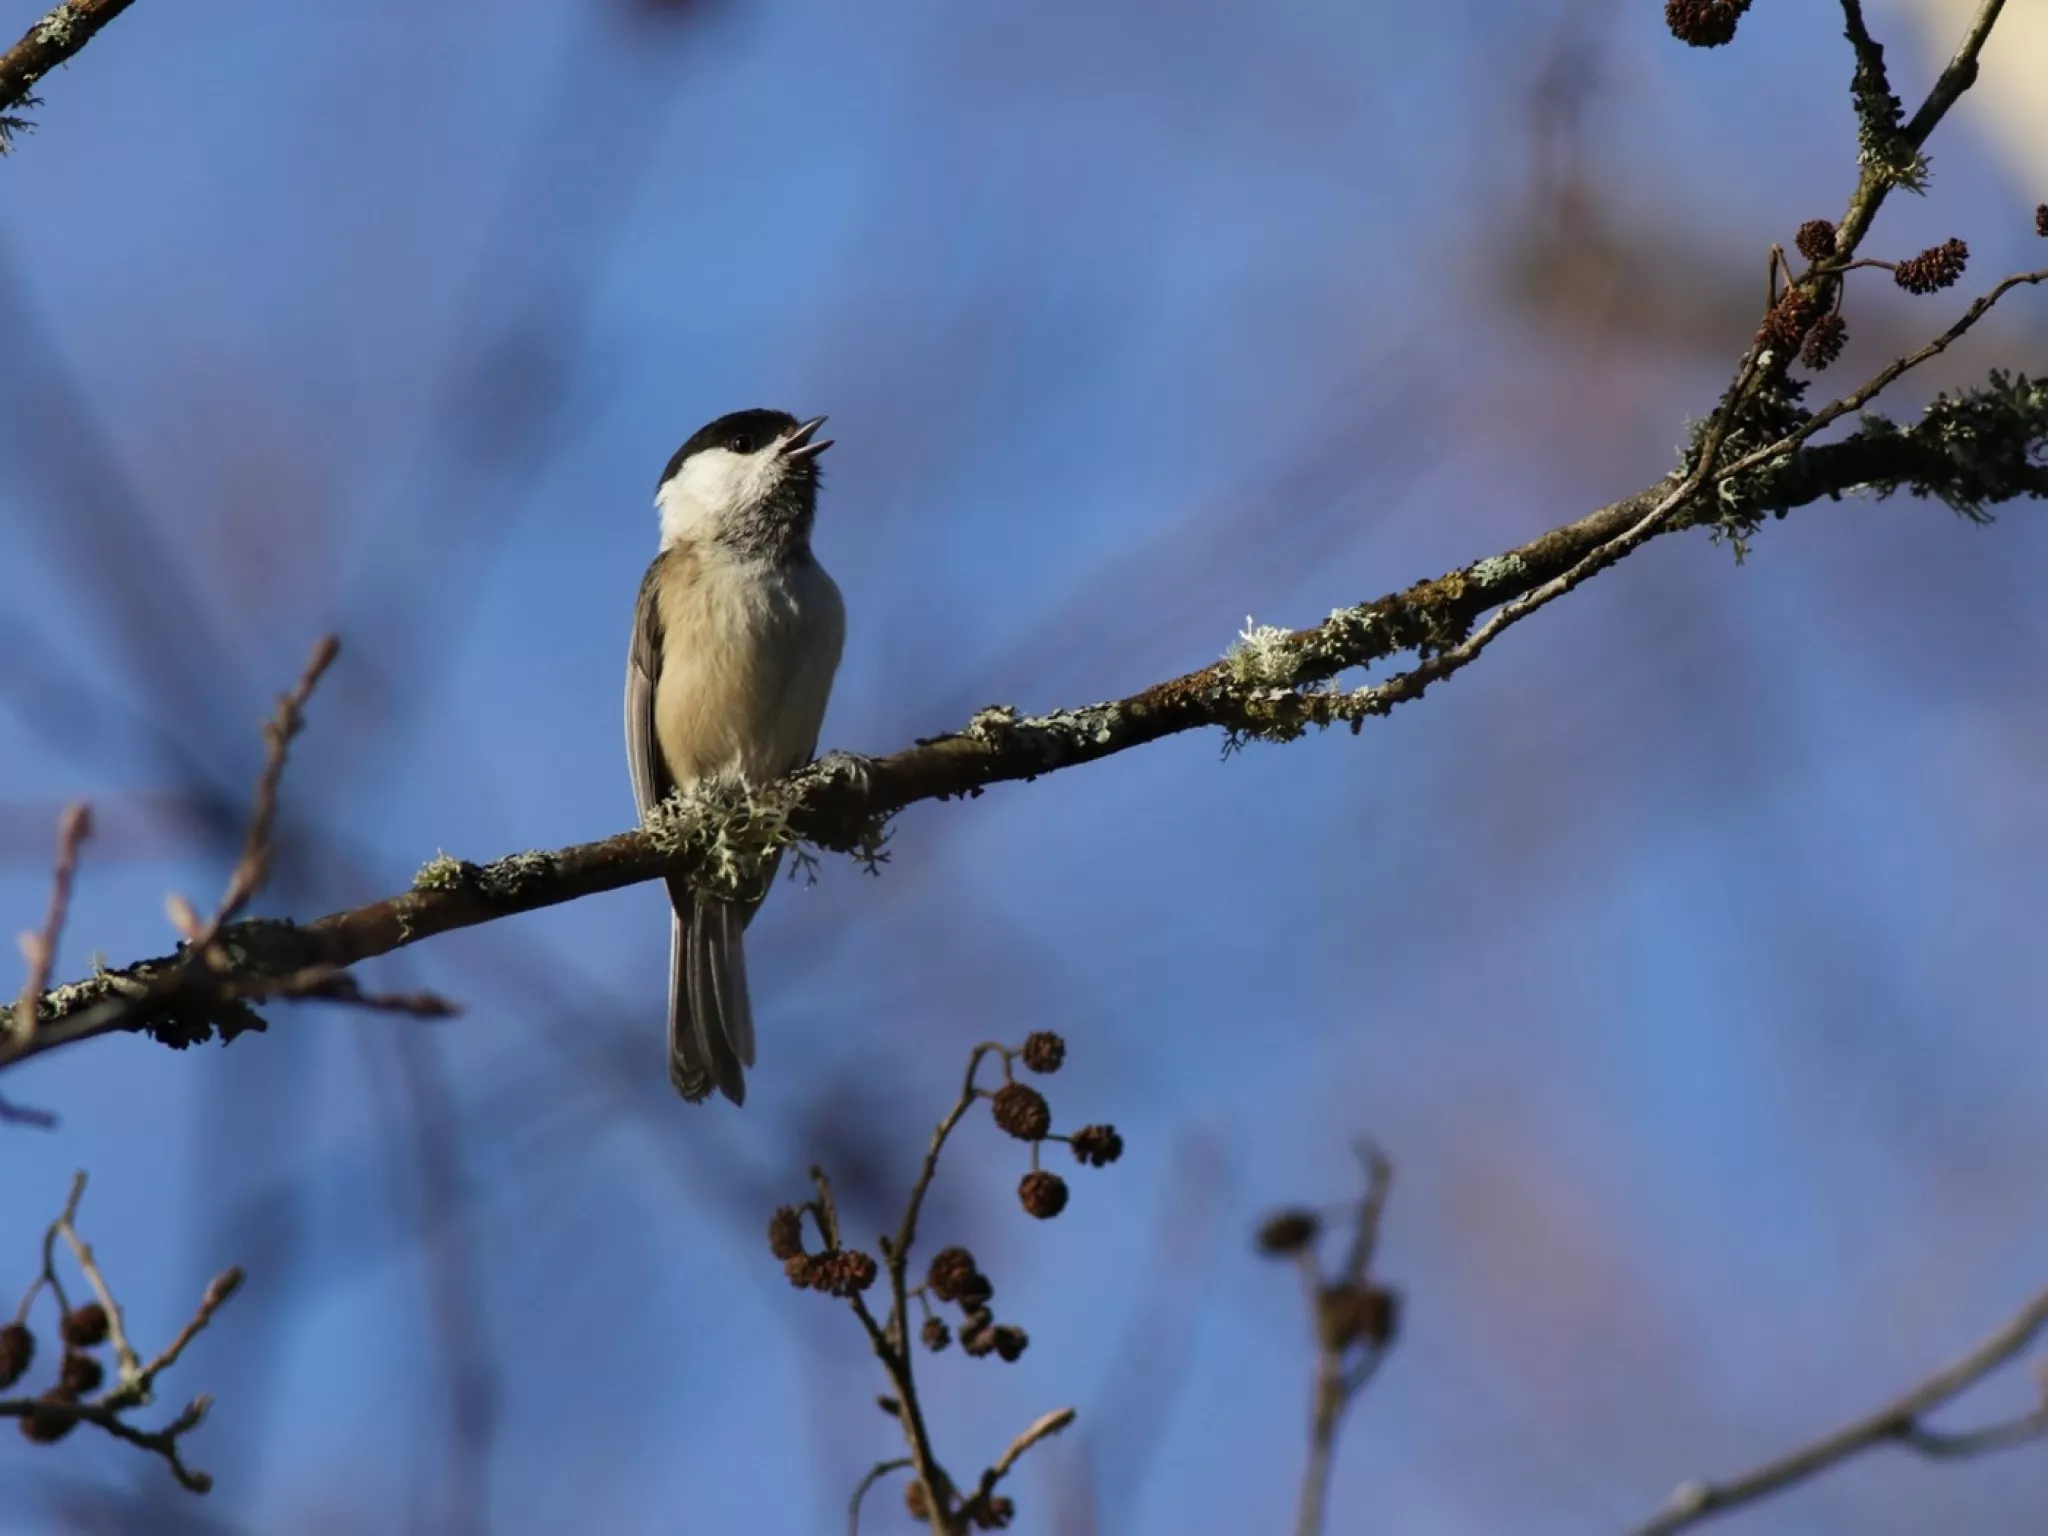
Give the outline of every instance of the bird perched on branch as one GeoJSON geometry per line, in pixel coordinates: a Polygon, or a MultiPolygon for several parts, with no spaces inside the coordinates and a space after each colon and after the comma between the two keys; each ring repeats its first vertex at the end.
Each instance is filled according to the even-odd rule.
{"type": "MultiPolygon", "coordinates": [[[[722,416],[692,435],[669,461],[656,490],[661,545],[641,584],[634,620],[625,694],[625,731],[634,793],[643,821],[668,794],[723,775],[759,785],[793,772],[813,757],[844,640],[842,595],[810,549],[818,487],[817,456],[832,444],[815,436],[825,417],[801,422],[784,412],[754,408],[722,416]]],[[[703,894],[678,877],[667,882],[673,912],[668,1010],[669,1077],[684,1100],[699,1101],[715,1087],[739,1105],[756,1052],[742,938],[773,876],[773,863],[750,899],[734,901],[703,894]]]]}

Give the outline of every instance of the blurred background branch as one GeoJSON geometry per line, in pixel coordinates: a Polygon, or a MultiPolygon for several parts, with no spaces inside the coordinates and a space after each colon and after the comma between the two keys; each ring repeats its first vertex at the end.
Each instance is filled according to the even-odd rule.
{"type": "Polygon", "coordinates": [[[87,1180],[82,1171],[74,1176],[63,1211],[47,1230],[42,1245],[42,1268],[19,1302],[12,1322],[0,1329],[0,1392],[13,1385],[30,1369],[38,1349],[31,1321],[35,1302],[47,1289],[59,1314],[56,1335],[64,1347],[58,1381],[34,1398],[0,1398],[0,1418],[16,1418],[27,1441],[47,1445],[63,1440],[80,1421],[91,1424],[118,1440],[163,1458],[179,1486],[197,1494],[211,1491],[212,1477],[185,1464],[180,1440],[203,1423],[212,1401],[205,1393],[194,1397],[178,1415],[157,1429],[138,1429],[124,1415],[152,1402],[155,1379],[176,1364],[183,1352],[243,1282],[240,1269],[225,1270],[208,1285],[197,1308],[169,1344],[145,1363],[128,1338],[120,1305],[75,1222],[87,1180]],[[61,1236],[95,1299],[72,1305],[57,1267],[56,1244],[61,1236]],[[114,1383],[101,1392],[106,1372],[94,1352],[103,1345],[112,1349],[117,1367],[114,1383]]]}
{"type": "MultiPolygon", "coordinates": [[[[463,998],[477,1027],[291,1028],[207,1061],[121,1044],[23,1062],[8,1087],[64,1112],[64,1138],[9,1134],[7,1188],[56,1188],[89,1151],[99,1234],[141,1329],[170,1337],[225,1251],[262,1277],[207,1340],[209,1501],[95,1436],[0,1457],[12,1517],[41,1532],[482,1531],[835,1528],[870,1455],[844,1431],[874,1364],[821,1310],[759,1287],[760,1213],[820,1163],[856,1230],[880,1230],[924,1150],[900,1103],[944,1100],[966,1041],[1056,1025],[1091,1048],[1070,1070],[1130,1108],[1129,1201],[1081,1202],[1027,1245],[941,1180],[929,1220],[983,1256],[1035,1322],[1032,1352],[1000,1380],[927,1382],[947,1435],[998,1448],[1047,1400],[1078,1406],[1077,1428],[1018,1463],[1019,1523],[1066,1534],[1263,1529],[1300,1453],[1298,1327],[1228,1253],[1263,1191],[1307,1187],[1361,1117],[1402,1149],[1402,1273],[1427,1298],[1332,1466],[1331,1509],[1395,1527],[1625,1529],[1692,1465],[1757,1465],[1853,1400],[1875,1401],[2042,1273],[2041,804],[2042,527],[2014,517],[1989,544],[1901,504],[1791,522],[1734,579],[1668,540],[1359,750],[1238,754],[1170,743],[900,838],[884,882],[833,879],[764,909],[756,973],[772,1082],[744,1117],[681,1118],[648,1059],[660,1012],[662,904],[608,894],[392,954],[380,986],[463,998]],[[771,1508],[733,1471],[774,1443],[798,1469],[771,1508]]],[[[480,37],[466,8],[409,0],[261,12],[203,1],[136,12],[65,84],[0,213],[0,749],[8,911],[44,909],[56,818],[83,792],[96,823],[69,930],[120,956],[161,948],[161,892],[220,888],[238,860],[276,668],[317,629],[351,637],[285,795],[260,914],[347,911],[403,886],[428,849],[579,845],[629,820],[613,719],[622,624],[654,534],[648,487],[681,429],[741,402],[813,403],[844,430],[819,536],[855,625],[828,739],[873,750],[953,727],[986,702],[1119,697],[1217,650],[1243,617],[1354,607],[1360,570],[1445,571],[1653,478],[1757,321],[1763,249],[1832,207],[1854,137],[1834,8],[1758,6],[1736,48],[1676,50],[1653,6],[1484,0],[1452,26],[1396,9],[1228,4],[1160,23],[1148,10],[757,7],[744,0],[515,0],[480,37]]],[[[1887,255],[1967,237],[1976,271],[2035,268],[2046,53],[2009,6],[1937,151],[1932,197],[1886,203],[1887,255]]],[[[1758,1529],[2024,1529],[2048,1518],[2028,1457],[1984,1458],[1962,1478],[1915,1457],[1862,1457],[1757,1509],[1758,1529]]],[[[1940,76],[1977,3],[1867,6],[1907,100],[1940,76]]],[[[2042,352],[2034,306],[2006,305],[1931,370],[1920,396],[1967,396],[2042,352]]],[[[1842,366],[1866,374],[1925,338],[1928,309],[1878,278],[1855,290],[1842,366]]],[[[1885,477],[1957,464],[1907,404],[1885,477]]]]}
{"type": "Polygon", "coordinates": [[[1859,1453],[1885,1445],[1899,1445],[1935,1460],[1962,1459],[2028,1444],[2048,1434],[2048,1375],[2037,1369],[2038,1405],[2024,1413],[1968,1431],[1945,1431],[1927,1425],[1925,1418],[1982,1381],[2035,1342],[2048,1323],[2048,1290],[2036,1294],[2010,1319],[1967,1354],[1896,1399],[1844,1428],[1723,1482],[1687,1482],[1674,1493],[1665,1511],[1636,1530],[1636,1536],[1671,1536],[1711,1517],[1771,1496],[1807,1478],[1832,1470],[1859,1453]]]}

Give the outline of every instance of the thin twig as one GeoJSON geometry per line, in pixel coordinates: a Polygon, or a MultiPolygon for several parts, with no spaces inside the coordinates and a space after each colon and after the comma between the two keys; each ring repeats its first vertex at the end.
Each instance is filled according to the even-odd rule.
{"type": "Polygon", "coordinates": [[[985,1508],[1003,1479],[1008,1476],[1020,1457],[1034,1446],[1069,1427],[1077,1418],[1077,1410],[1070,1406],[1050,1411],[1038,1418],[1017,1436],[993,1465],[983,1472],[973,1501],[985,1508]]]}
{"type": "MultiPolygon", "coordinates": [[[[854,1291],[846,1300],[866,1334],[872,1351],[890,1379],[896,1401],[896,1416],[911,1454],[910,1463],[927,1492],[932,1506],[931,1524],[936,1536],[952,1536],[950,1486],[934,1452],[918,1399],[907,1328],[900,1325],[900,1302],[893,1302],[887,1323],[877,1320],[862,1294],[854,1291]]],[[[814,1208],[828,1251],[841,1248],[839,1217],[828,1174],[815,1165],[809,1172],[819,1196],[814,1208]]],[[[882,1244],[893,1297],[902,1293],[901,1266],[884,1237],[882,1244]]]]}
{"type": "Polygon", "coordinates": [[[56,1265],[56,1246],[62,1237],[105,1314],[108,1340],[116,1353],[117,1381],[96,1399],[78,1402],[59,1396],[0,1399],[0,1416],[48,1422],[81,1421],[94,1425],[118,1439],[163,1457],[177,1481],[192,1492],[205,1493],[212,1487],[211,1475],[185,1465],[180,1438],[203,1422],[212,1402],[207,1394],[196,1395],[176,1417],[158,1429],[145,1430],[128,1423],[121,1414],[151,1402],[156,1379],[174,1365],[223,1304],[238,1290],[244,1277],[238,1267],[223,1272],[209,1284],[196,1311],[166,1347],[144,1364],[129,1341],[120,1307],[93,1254],[75,1227],[78,1209],[87,1185],[87,1174],[75,1173],[62,1211],[44,1232],[41,1270],[18,1306],[14,1322],[26,1324],[34,1302],[45,1288],[51,1290],[60,1315],[60,1334],[72,1309],[56,1265]]]}
{"type": "Polygon", "coordinates": [[[1495,611],[1487,622],[1461,642],[1352,697],[1327,696],[1311,702],[1349,714],[1382,714],[1421,695],[1429,686],[1467,667],[1508,629],[1618,561],[1667,528],[1707,488],[1785,457],[1833,422],[1865,405],[1907,372],[1936,357],[1976,325],[2004,294],[2019,286],[2048,282],[2048,269],[2010,275],[1977,300],[1947,330],[1912,353],[1891,362],[1856,389],[1823,407],[1797,428],[1707,474],[1710,453],[1719,447],[1718,440],[1704,444],[1700,468],[1664,495],[1634,523],[1582,556],[1574,565],[1495,611]]]}
{"type": "Polygon", "coordinates": [[[352,975],[331,966],[316,966],[233,995],[257,1002],[280,998],[307,1001],[329,1001],[366,1011],[401,1014],[423,1018],[448,1018],[461,1015],[462,1005],[428,989],[396,994],[365,991],[352,975]]]}
{"type": "Polygon", "coordinates": [[[74,1215],[86,1185],[86,1173],[80,1171],[75,1173],[62,1213],[46,1227],[41,1246],[41,1270],[28,1288],[18,1306],[14,1321],[19,1324],[27,1321],[33,1304],[43,1289],[49,1288],[55,1297],[60,1314],[70,1312],[70,1303],[55,1265],[56,1247],[65,1223],[74,1215]]]}
{"type": "Polygon", "coordinates": [[[1312,1395],[1309,1451],[1299,1492],[1295,1525],[1296,1536],[1319,1536],[1326,1529],[1328,1492],[1339,1429],[1346,1410],[1377,1372],[1393,1343],[1394,1294],[1375,1284],[1372,1273],[1381,1222],[1392,1185],[1393,1163],[1369,1140],[1356,1147],[1366,1178],[1366,1192],[1350,1209],[1352,1231],[1344,1259],[1332,1277],[1324,1276],[1313,1240],[1302,1244],[1294,1253],[1316,1339],[1317,1359],[1312,1395]],[[1376,1331],[1362,1327],[1362,1313],[1368,1306],[1385,1309],[1383,1325],[1376,1331]]]}
{"type": "Polygon", "coordinates": [[[57,1224],[59,1232],[71,1250],[75,1261],[105,1312],[109,1339],[115,1351],[121,1386],[125,1388],[141,1376],[141,1361],[126,1336],[122,1312],[95,1260],[92,1250],[77,1231],[75,1224],[76,1210],[86,1185],[86,1176],[82,1171],[75,1175],[70,1197],[57,1224]]]}
{"type": "Polygon", "coordinates": [[[67,1403],[37,1399],[0,1399],[0,1418],[51,1417],[89,1423],[124,1442],[163,1457],[177,1482],[193,1493],[206,1494],[213,1486],[212,1476],[183,1462],[180,1440],[203,1422],[213,1402],[209,1395],[202,1394],[192,1399],[178,1416],[157,1430],[141,1430],[97,1402],[67,1403]]]}
{"type": "Polygon", "coordinates": [[[980,1066],[989,1054],[1003,1055],[1005,1048],[995,1042],[982,1042],[970,1051],[960,1093],[953,1106],[936,1126],[906,1202],[904,1214],[893,1240],[885,1238],[882,1243],[890,1292],[890,1312],[887,1332],[891,1353],[885,1360],[897,1390],[900,1420],[931,1506],[931,1527],[936,1536],[949,1536],[959,1528],[951,1481],[933,1454],[911,1367],[912,1351],[908,1318],[908,1262],[916,1241],[917,1224],[947,1139],[979,1097],[976,1082],[980,1066]]]}
{"type": "Polygon", "coordinates": [[[54,1112],[35,1106],[18,1104],[0,1094],[0,1124],[18,1125],[38,1129],[54,1129],[60,1122],[54,1112]]]}
{"type": "Polygon", "coordinates": [[[872,1486],[882,1478],[896,1471],[910,1468],[913,1464],[911,1458],[897,1458],[878,1463],[863,1477],[854,1490],[849,1507],[848,1526],[849,1536],[859,1536],[860,1513],[863,1500],[872,1486]]]}
{"type": "Polygon", "coordinates": [[[1965,1459],[2006,1449],[2048,1437],[2048,1403],[2028,1413],[1968,1431],[1954,1432],[1935,1431],[1916,1425],[1900,1434],[1899,1439],[1921,1455],[1936,1460],[1965,1459]]]}
{"type": "Polygon", "coordinates": [[[1982,0],[1957,50],[1929,91],[1921,106],[1901,130],[1905,139],[1916,147],[1923,145],[1944,116],[1976,81],[1982,52],[2004,6],[2005,0],[1982,0]]]}
{"type": "Polygon", "coordinates": [[[1760,1499],[1831,1468],[1874,1447],[1895,1443],[1929,1456],[1950,1459],[1986,1453],[2048,1435],[2048,1402],[2025,1417],[1967,1434],[1949,1434],[1928,1429],[1921,1420],[1973,1386],[2035,1342],[2048,1326],[2048,1289],[2041,1290],[2000,1327],[1969,1352],[1876,1411],[1787,1454],[1720,1483],[1690,1482],[1679,1487],[1658,1516],[1636,1528],[1632,1536],[1670,1536],[1715,1515],[1760,1499]]]}
{"type": "Polygon", "coordinates": [[[13,1013],[13,1028],[18,1041],[26,1042],[36,1030],[42,993],[48,987],[55,956],[68,911],[81,847],[93,831],[90,807],[82,802],[67,806],[59,821],[57,848],[46,915],[40,932],[20,934],[19,944],[29,969],[13,1013]]]}
{"type": "MultiPolygon", "coordinates": [[[[935,1128],[906,1204],[905,1213],[890,1248],[892,1276],[903,1273],[911,1250],[915,1243],[917,1223],[925,1199],[936,1174],[939,1158],[948,1138],[978,1098],[976,1081],[981,1062],[991,1054],[1002,1054],[1005,1048],[994,1042],[981,1042],[970,1053],[960,1094],[948,1113],[935,1128]]],[[[899,1289],[891,1298],[900,1318],[904,1299],[899,1289]]]]}
{"type": "Polygon", "coordinates": [[[245,1277],[239,1266],[232,1266],[212,1279],[203,1295],[198,1309],[169,1344],[137,1372],[132,1383],[118,1388],[103,1401],[104,1406],[120,1409],[150,1401],[156,1377],[176,1363],[186,1348],[211,1322],[216,1313],[241,1287],[245,1277]]]}
{"type": "Polygon", "coordinates": [[[222,928],[239,914],[267,882],[273,856],[272,837],[278,809],[278,794],[291,743],[304,727],[304,710],[318,682],[339,654],[340,640],[330,633],[316,642],[295,688],[280,697],[274,714],[265,723],[266,758],[255,788],[242,850],[216,912],[193,946],[195,951],[209,951],[222,928]]]}

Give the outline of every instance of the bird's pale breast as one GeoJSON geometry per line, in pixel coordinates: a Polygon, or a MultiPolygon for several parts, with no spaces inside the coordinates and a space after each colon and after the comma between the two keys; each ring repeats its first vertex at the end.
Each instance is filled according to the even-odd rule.
{"type": "Polygon", "coordinates": [[[779,567],[715,554],[700,554],[660,590],[663,656],[653,705],[658,746],[679,788],[707,775],[736,772],[753,783],[780,777],[809,760],[816,743],[843,640],[843,605],[831,578],[813,562],[779,567]]]}

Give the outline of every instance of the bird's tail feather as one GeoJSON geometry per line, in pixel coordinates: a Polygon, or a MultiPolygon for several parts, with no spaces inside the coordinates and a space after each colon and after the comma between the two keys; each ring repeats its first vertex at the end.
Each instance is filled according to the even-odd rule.
{"type": "Polygon", "coordinates": [[[745,1102],[744,1068],[754,1064],[755,1045],[742,938],[751,907],[692,895],[673,918],[668,1023],[670,1078],[682,1098],[693,1102],[706,1098],[714,1086],[736,1105],[745,1102]]]}

